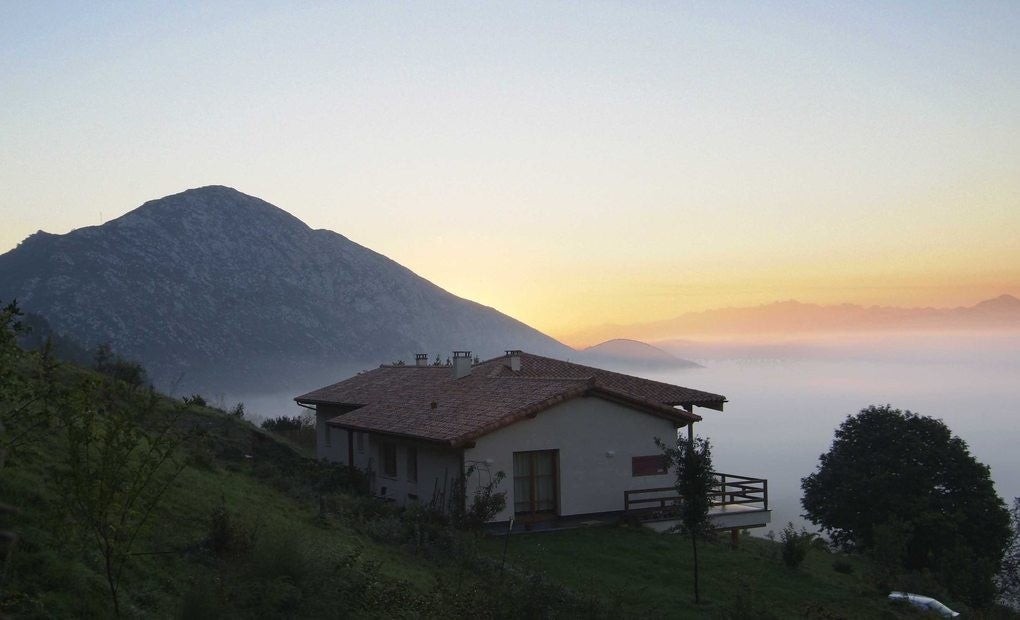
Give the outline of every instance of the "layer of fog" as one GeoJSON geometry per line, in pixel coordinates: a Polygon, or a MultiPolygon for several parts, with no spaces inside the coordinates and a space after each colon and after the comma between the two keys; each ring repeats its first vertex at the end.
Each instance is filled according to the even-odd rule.
{"type": "MultiPolygon", "coordinates": [[[[773,356],[729,357],[722,355],[698,359],[706,368],[668,373],[643,373],[647,377],[724,394],[730,399],[724,412],[701,410],[704,420],[696,426],[699,434],[712,438],[716,470],[768,478],[774,529],[789,521],[808,526],[800,517],[800,479],[815,470],[819,456],[830,447],[834,431],[844,418],[871,404],[885,404],[942,419],[955,434],[967,442],[974,457],[989,466],[998,492],[1008,503],[1020,493],[1020,429],[1016,417],[1020,409],[1020,338],[1015,334],[885,335],[800,343],[795,346],[772,345],[773,356]]],[[[761,352],[766,345],[758,344],[745,351],[761,352]]]]}

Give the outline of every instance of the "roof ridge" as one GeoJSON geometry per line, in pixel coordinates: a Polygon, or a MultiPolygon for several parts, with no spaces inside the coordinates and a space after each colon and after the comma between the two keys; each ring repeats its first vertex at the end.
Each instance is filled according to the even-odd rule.
{"type": "Polygon", "coordinates": [[[588,377],[580,376],[561,376],[531,375],[499,375],[491,376],[491,374],[488,378],[496,379],[517,380],[548,381],[592,381],[597,378],[593,376],[588,377]]]}

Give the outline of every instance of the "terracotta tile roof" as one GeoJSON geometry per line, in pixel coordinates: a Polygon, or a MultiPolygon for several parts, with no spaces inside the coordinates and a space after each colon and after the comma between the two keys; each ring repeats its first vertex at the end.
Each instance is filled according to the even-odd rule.
{"type": "Polygon", "coordinates": [[[329,421],[336,426],[417,438],[452,445],[460,445],[567,400],[583,396],[593,396],[622,403],[645,412],[672,420],[681,425],[702,418],[673,406],[703,406],[721,410],[725,400],[723,396],[530,354],[522,353],[520,371],[511,371],[504,356],[476,364],[468,376],[455,380],[450,366],[383,366],[295,398],[299,402],[307,404],[330,404],[355,408],[329,421]]]}

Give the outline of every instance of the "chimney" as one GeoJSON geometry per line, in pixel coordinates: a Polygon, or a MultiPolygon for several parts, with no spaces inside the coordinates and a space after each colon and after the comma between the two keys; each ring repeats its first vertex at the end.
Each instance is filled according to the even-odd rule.
{"type": "Polygon", "coordinates": [[[519,372],[521,369],[521,350],[506,350],[507,366],[514,372],[519,372]]]}
{"type": "Polygon", "coordinates": [[[419,367],[423,367],[428,365],[428,354],[424,353],[415,353],[415,365],[419,367]]]}
{"type": "Polygon", "coordinates": [[[471,373],[472,362],[471,351],[453,351],[453,379],[459,379],[468,375],[471,373]]]}

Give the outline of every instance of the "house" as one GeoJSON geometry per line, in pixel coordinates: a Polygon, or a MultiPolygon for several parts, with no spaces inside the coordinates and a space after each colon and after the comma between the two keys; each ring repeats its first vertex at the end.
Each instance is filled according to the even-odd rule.
{"type": "MultiPolygon", "coordinates": [[[[401,505],[414,501],[444,506],[458,478],[471,471],[468,490],[487,484],[498,471],[506,475],[499,489],[507,493],[506,507],[493,521],[524,520],[627,512],[649,518],[663,517],[677,498],[672,474],[666,471],[656,439],[671,443],[680,431],[693,435],[693,425],[702,419],[695,408],[723,411],[724,396],[517,351],[507,351],[505,356],[483,361],[473,360],[469,351],[456,351],[448,364],[429,364],[427,354],[416,354],[415,365],[386,365],[294,398],[298,403],[316,411],[317,456],[367,471],[372,493],[401,505]]],[[[768,523],[767,482],[757,478],[717,474],[715,518],[719,527],[740,528],[760,526],[768,523]]]]}

